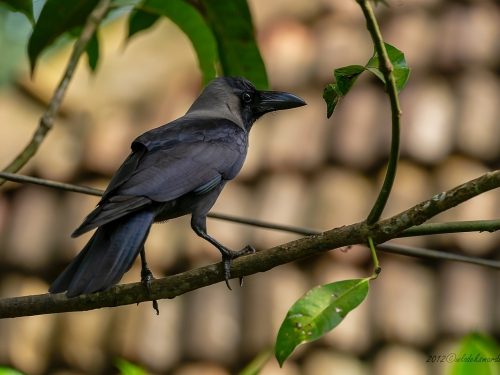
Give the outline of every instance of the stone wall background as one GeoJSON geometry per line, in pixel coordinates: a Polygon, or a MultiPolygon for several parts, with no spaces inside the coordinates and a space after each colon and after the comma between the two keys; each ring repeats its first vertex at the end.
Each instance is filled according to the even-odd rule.
{"type": "MultiPolygon", "coordinates": [[[[364,219],[372,206],[384,174],[390,139],[389,105],[379,81],[365,73],[329,121],[321,94],[326,84],[333,82],[333,69],[350,64],[365,64],[373,50],[360,9],[353,0],[250,0],[259,42],[273,89],[295,92],[309,102],[307,107],[264,117],[252,129],[249,156],[241,174],[227,186],[212,211],[325,230],[364,219]]],[[[86,312],[24,318],[0,321],[0,365],[13,366],[31,375],[117,374],[112,363],[117,356],[144,365],[151,374],[202,375],[234,374],[262,350],[273,345],[279,327],[290,305],[313,285],[368,275],[372,271],[369,250],[356,246],[346,252],[336,251],[245,278],[245,285],[230,292],[221,283],[172,300],[159,301],[161,314],[157,317],[149,304],[86,312]]],[[[379,5],[376,9],[385,41],[402,50],[413,73],[400,96],[402,108],[402,158],[393,192],[384,216],[394,214],[454,186],[500,166],[500,7],[496,1],[394,0],[389,8],[379,5]]],[[[427,355],[449,354],[458,338],[472,330],[482,330],[498,337],[500,333],[499,272],[477,266],[447,262],[425,261],[381,253],[382,272],[362,306],[350,314],[338,328],[315,343],[299,347],[281,371],[273,358],[261,375],[393,374],[418,375],[444,373],[444,364],[426,364],[427,355]]],[[[89,73],[84,57],[68,91],[59,119],[37,154],[21,173],[103,189],[128,152],[130,143],[138,134],[182,116],[199,92],[200,80],[195,54],[187,38],[170,22],[164,19],[150,31],[124,43],[126,20],[119,18],[103,27],[100,64],[96,76],[89,73]]],[[[69,235],[98,201],[96,197],[7,182],[0,192],[0,297],[42,293],[86,243],[89,235],[73,240],[69,235]]],[[[70,52],[69,45],[54,49],[41,60],[31,82],[24,55],[11,46],[15,41],[16,14],[4,22],[0,49],[8,48],[15,74],[0,89],[0,167],[10,162],[30,138],[62,72],[70,52]]],[[[148,261],[156,276],[168,275],[221,260],[219,252],[192,232],[187,217],[153,227],[147,243],[148,261]]],[[[499,259],[500,233],[471,233],[396,240],[392,242],[499,259]]],[[[208,231],[225,245],[237,249],[251,243],[259,250],[297,238],[289,234],[209,219],[208,231]]],[[[436,217],[434,221],[492,219],[500,216],[500,191],[492,191],[436,217]]],[[[140,267],[137,263],[121,282],[139,281],[140,267]]]]}

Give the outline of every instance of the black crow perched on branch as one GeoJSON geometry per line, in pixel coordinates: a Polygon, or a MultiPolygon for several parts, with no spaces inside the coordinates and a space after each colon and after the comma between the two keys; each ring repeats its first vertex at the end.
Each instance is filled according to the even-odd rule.
{"type": "Polygon", "coordinates": [[[139,253],[142,263],[141,279],[148,288],[153,277],[145,258],[144,244],[153,223],[191,214],[191,227],[198,235],[213,244],[222,254],[225,278],[228,288],[232,260],[242,255],[255,252],[253,246],[246,246],[242,251],[232,251],[206,233],[206,217],[226,183],[236,177],[244,163],[248,147],[248,134],[254,122],[268,112],[289,109],[306,105],[302,99],[292,94],[282,92],[257,90],[247,79],[236,77],[219,77],[208,84],[184,116],[167,124],[144,133],[131,144],[132,152],[117,171],[97,206],[71,236],[76,237],[94,228],[98,228],[85,247],[50,287],[49,293],[67,292],[68,297],[103,291],[118,283],[125,272],[130,269],[139,253]]]}

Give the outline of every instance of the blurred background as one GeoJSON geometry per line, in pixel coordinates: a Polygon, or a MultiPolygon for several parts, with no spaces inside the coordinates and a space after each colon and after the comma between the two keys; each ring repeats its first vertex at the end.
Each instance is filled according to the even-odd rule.
{"type": "MultiPolygon", "coordinates": [[[[373,204],[384,176],[390,140],[389,104],[379,80],[365,72],[328,121],[322,91],[333,80],[333,69],[351,64],[366,64],[373,50],[361,11],[354,0],[249,0],[259,43],[273,89],[292,92],[304,98],[309,106],[264,117],[252,129],[249,155],[241,174],[225,188],[212,211],[323,230],[364,220],[373,204]]],[[[156,316],[149,303],[96,311],[0,320],[0,365],[8,365],[32,375],[117,374],[112,364],[117,356],[142,365],[152,374],[193,375],[224,375],[238,373],[258,352],[273,346],[280,325],[291,305],[314,285],[370,275],[372,267],[369,250],[359,245],[344,251],[337,250],[245,278],[244,288],[234,287],[231,293],[222,283],[170,300],[159,301],[160,315],[156,316]]],[[[497,1],[389,0],[390,8],[380,5],[376,9],[384,40],[403,51],[412,70],[408,83],[400,96],[402,108],[402,157],[395,185],[384,218],[397,213],[432,196],[500,166],[500,7],[497,1]]],[[[382,273],[372,285],[370,296],[338,328],[312,344],[300,346],[281,370],[273,357],[261,375],[387,375],[443,374],[447,365],[426,363],[427,356],[452,353],[457,339],[474,329],[500,337],[499,272],[458,262],[428,261],[380,253],[382,273]]],[[[117,17],[102,27],[100,64],[95,75],[90,73],[84,55],[72,80],[57,121],[35,156],[20,173],[103,189],[129,152],[129,143],[141,133],[182,116],[199,93],[201,77],[190,41],[175,25],[165,19],[125,44],[126,17],[117,17]]],[[[95,197],[8,182],[0,190],[0,298],[43,293],[85,244],[90,235],[71,240],[70,235],[99,200],[95,197]]],[[[60,43],[40,60],[32,81],[24,48],[31,29],[24,15],[0,10],[0,168],[6,166],[28,143],[65,67],[72,45],[60,43]]],[[[146,245],[150,267],[157,278],[219,261],[221,253],[191,231],[188,216],[153,227],[146,245]]],[[[500,233],[471,233],[402,239],[391,242],[495,259],[499,258],[500,233]]],[[[209,219],[208,232],[234,250],[251,244],[260,250],[298,238],[291,234],[209,219]]],[[[493,219],[500,216],[500,191],[491,191],[436,217],[434,221],[493,219]]],[[[140,281],[140,266],[138,262],[124,277],[123,283],[140,281]]]]}

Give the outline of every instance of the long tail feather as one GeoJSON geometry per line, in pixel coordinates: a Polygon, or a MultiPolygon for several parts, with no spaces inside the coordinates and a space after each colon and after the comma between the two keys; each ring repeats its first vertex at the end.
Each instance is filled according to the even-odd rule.
{"type": "Polygon", "coordinates": [[[145,242],[154,218],[155,213],[151,210],[139,211],[99,227],[87,244],[80,253],[50,287],[49,293],[60,293],[66,291],[68,297],[97,292],[106,290],[119,282],[125,272],[129,270],[145,242]]]}

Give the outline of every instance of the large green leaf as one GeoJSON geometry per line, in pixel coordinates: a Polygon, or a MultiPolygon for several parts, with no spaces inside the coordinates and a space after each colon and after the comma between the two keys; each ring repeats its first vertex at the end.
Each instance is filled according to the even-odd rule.
{"type": "Polygon", "coordinates": [[[293,351],[297,345],[315,340],[323,336],[337,326],[345,317],[348,313],[358,306],[367,296],[369,289],[369,278],[363,279],[346,280],[316,287],[309,291],[292,306],[280,328],[275,349],[275,354],[278,361],[281,366],[293,351]]]}
{"type": "Polygon", "coordinates": [[[153,26],[153,24],[162,16],[156,13],[152,13],[138,9],[134,9],[131,13],[129,19],[129,27],[128,36],[129,40],[134,34],[147,29],[153,26]]]}
{"type": "Polygon", "coordinates": [[[197,54],[201,71],[203,75],[203,84],[205,85],[213,79],[216,75],[217,47],[215,38],[212,32],[199,12],[191,5],[181,0],[145,0],[131,15],[129,22],[129,37],[142,30],[152,26],[157,19],[159,15],[166,16],[179,26],[179,27],[190,39],[197,54]]]}
{"type": "Polygon", "coordinates": [[[28,43],[28,51],[32,72],[33,72],[38,58],[40,54],[44,49],[52,44],[59,36],[76,28],[83,26],[87,17],[98,3],[98,0],[47,0],[42,10],[28,43]]]}
{"type": "Polygon", "coordinates": [[[239,76],[244,77],[249,80],[259,89],[263,90],[268,89],[268,81],[264,63],[254,36],[254,30],[251,15],[246,0],[234,0],[230,1],[210,0],[200,0],[206,12],[206,16],[217,40],[217,43],[221,65],[224,75],[229,76],[239,76]]]}
{"type": "Polygon", "coordinates": [[[12,9],[17,12],[21,12],[21,13],[25,14],[33,26],[35,24],[33,12],[33,5],[32,0],[0,0],[1,3],[5,3],[6,4],[12,9]]]}
{"type": "MultiPolygon", "coordinates": [[[[410,68],[408,67],[403,53],[394,47],[388,44],[389,43],[384,43],[389,58],[394,68],[393,72],[396,82],[397,91],[400,92],[403,88],[407,81],[409,77],[410,72],[410,68]]],[[[373,56],[366,65],[366,69],[374,73],[385,83],[385,79],[382,73],[379,69],[379,58],[376,51],[373,56]]]]}
{"type": "Polygon", "coordinates": [[[460,348],[457,355],[451,353],[446,356],[446,361],[454,364],[449,375],[467,375],[471,374],[490,375],[496,375],[500,374],[500,347],[496,341],[487,335],[480,333],[471,333],[463,338],[460,344],[460,348]]]}

